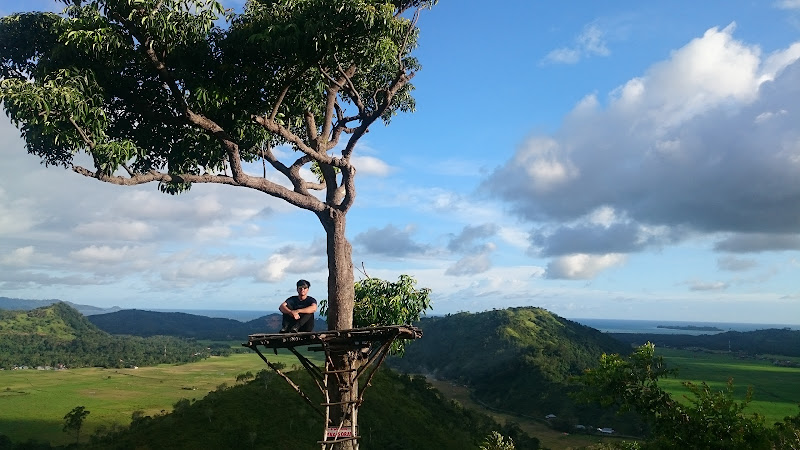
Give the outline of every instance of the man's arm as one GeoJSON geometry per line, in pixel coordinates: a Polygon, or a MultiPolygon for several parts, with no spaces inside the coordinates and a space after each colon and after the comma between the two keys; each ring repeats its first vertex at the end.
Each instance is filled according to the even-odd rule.
{"type": "Polygon", "coordinates": [[[313,313],[317,310],[317,305],[316,303],[312,303],[312,304],[304,308],[302,308],[295,310],[295,312],[304,314],[313,313]]]}

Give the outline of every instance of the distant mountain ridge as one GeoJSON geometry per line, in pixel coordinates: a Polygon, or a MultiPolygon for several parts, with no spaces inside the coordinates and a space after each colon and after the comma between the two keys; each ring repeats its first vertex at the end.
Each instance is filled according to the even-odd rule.
{"type": "Polygon", "coordinates": [[[87,305],[83,305],[57,299],[34,300],[4,297],[0,297],[0,310],[20,310],[27,311],[61,302],[68,304],[85,316],[96,314],[102,314],[122,310],[117,306],[110,308],[103,308],[87,305]]]}
{"type": "MultiPolygon", "coordinates": [[[[123,309],[117,306],[110,308],[101,308],[53,299],[43,300],[32,300],[0,297],[0,310],[27,311],[56,304],[60,302],[65,303],[87,317],[89,321],[102,330],[113,335],[126,335],[146,337],[157,336],[172,336],[186,338],[213,340],[244,340],[250,334],[279,332],[283,316],[279,313],[270,314],[245,322],[232,319],[219,318],[180,312],[163,312],[134,309],[123,309]]],[[[314,329],[321,330],[328,329],[325,320],[317,318],[314,329]]]]}
{"type": "Polygon", "coordinates": [[[746,332],[732,331],[708,335],[681,335],[646,333],[615,333],[611,335],[619,340],[635,346],[641,345],[649,341],[658,346],[681,348],[694,347],[717,351],[741,352],[753,355],[760,354],[780,355],[794,357],[800,357],[800,330],[778,329],[773,328],[746,332]]]}
{"type": "MultiPolygon", "coordinates": [[[[271,314],[246,322],[242,322],[232,319],[216,318],[177,312],[160,312],[132,309],[128,309],[110,313],[93,315],[87,318],[99,328],[109,333],[117,335],[149,336],[164,335],[198,339],[219,340],[246,340],[249,334],[266,333],[275,333],[280,330],[282,322],[282,314],[278,313],[271,314]]],[[[327,329],[327,323],[317,318],[314,329],[321,330],[327,329]]]]}

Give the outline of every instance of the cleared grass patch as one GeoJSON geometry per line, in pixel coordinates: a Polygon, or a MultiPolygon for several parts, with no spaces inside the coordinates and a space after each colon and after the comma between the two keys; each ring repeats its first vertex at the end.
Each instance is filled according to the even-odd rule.
{"type": "MultiPolygon", "coordinates": [[[[237,375],[250,371],[254,375],[263,369],[270,370],[255,352],[221,357],[214,357],[195,363],[180,365],[164,365],[134,369],[114,369],[90,368],[55,371],[19,370],[0,371],[0,432],[16,442],[24,442],[29,440],[48,441],[57,446],[74,442],[74,435],[62,432],[64,415],[77,406],[84,406],[90,413],[85,420],[82,441],[102,427],[126,426],[130,424],[132,415],[136,410],[150,416],[171,412],[175,403],[182,399],[199,400],[222,384],[235,385],[237,375]]],[[[284,363],[288,369],[299,365],[295,356],[283,349],[278,355],[268,354],[269,361],[284,363]]],[[[319,364],[322,356],[312,352],[305,355],[319,364]]]]}
{"type": "Polygon", "coordinates": [[[771,361],[751,358],[739,358],[735,354],[706,352],[661,348],[656,347],[657,354],[663,356],[669,366],[678,369],[677,377],[661,379],[660,385],[677,399],[688,402],[687,397],[693,398],[692,394],[681,383],[686,380],[698,384],[704,380],[713,390],[724,390],[729,377],[734,379],[734,397],[740,401],[745,399],[748,386],[753,386],[753,399],[746,411],[752,413],[759,413],[765,417],[768,424],[780,421],[787,416],[794,416],[799,412],[798,405],[800,401],[800,368],[781,367],[773,365],[771,361]]]}

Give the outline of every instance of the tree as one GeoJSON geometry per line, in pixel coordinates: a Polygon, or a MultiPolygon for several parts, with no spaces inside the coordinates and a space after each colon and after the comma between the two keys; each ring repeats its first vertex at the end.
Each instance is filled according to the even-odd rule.
{"type": "Polygon", "coordinates": [[[67,5],[64,14],[26,13],[4,17],[0,23],[0,98],[9,117],[20,128],[29,152],[40,157],[45,164],[66,167],[79,174],[108,183],[126,186],[157,182],[161,191],[174,194],[190,189],[194,183],[216,183],[257,190],[315,214],[327,233],[329,328],[340,329],[352,327],[353,275],[350,245],[345,236],[346,215],[354,203],[356,170],[351,161],[357,143],[375,121],[389,122],[393,114],[414,110],[411,80],[420,66],[411,53],[417,42],[416,19],[421,8],[432,6],[436,0],[248,0],[242,14],[235,14],[216,0],[61,0],[67,5]],[[286,165],[272,152],[276,145],[290,145],[299,156],[286,165]],[[242,164],[262,160],[263,174],[246,174],[242,164]],[[288,188],[266,177],[267,165],[292,186],[288,188]],[[91,156],[91,167],[80,166],[74,157],[82,151],[91,156]],[[299,170],[310,167],[318,179],[306,180],[299,170]],[[415,9],[412,19],[403,13],[415,9]]]}
{"type": "Polygon", "coordinates": [[[742,403],[734,400],[733,380],[729,380],[725,390],[713,392],[706,383],[697,384],[685,382],[693,397],[688,398],[688,404],[676,401],[665,391],[658,386],[658,379],[674,372],[666,367],[662,357],[655,356],[655,347],[651,342],[637,348],[629,358],[623,358],[615,354],[602,356],[598,367],[586,371],[579,379],[584,388],[579,397],[585,401],[593,401],[605,406],[617,405],[622,410],[632,410],[640,414],[652,427],[652,437],[641,447],[649,449],[720,449],[743,450],[789,448],[800,445],[800,415],[794,418],[787,418],[772,429],[766,426],[763,417],[757,414],[747,415],[744,411],[752,396],[752,390],[748,390],[747,398],[742,403]]]}
{"type": "Polygon", "coordinates": [[[80,443],[80,433],[84,420],[91,412],[86,410],[84,406],[77,406],[64,416],[65,423],[63,429],[64,432],[72,431],[74,430],[76,434],[76,443],[80,443]]]}
{"type": "MultiPolygon", "coordinates": [[[[369,327],[393,325],[410,325],[414,322],[419,321],[422,315],[431,307],[430,294],[431,290],[427,288],[416,288],[416,279],[406,274],[400,275],[397,282],[368,277],[355,283],[354,288],[355,295],[353,323],[355,327],[369,327]]],[[[390,353],[403,355],[405,347],[405,341],[395,341],[390,353]]],[[[320,314],[325,316],[329,309],[327,300],[321,300],[320,305],[320,314]]]]}
{"type": "Polygon", "coordinates": [[[493,431],[484,441],[480,446],[480,450],[515,450],[515,446],[511,438],[507,438],[498,432],[493,431]]]}
{"type": "Polygon", "coordinates": [[[65,167],[81,175],[111,184],[129,186],[155,182],[164,193],[176,194],[190,189],[194,183],[215,183],[257,190],[315,214],[326,233],[328,273],[329,329],[351,329],[353,322],[354,280],[350,244],[346,237],[346,215],[356,199],[354,153],[359,140],[377,120],[388,124],[394,113],[414,111],[411,80],[420,66],[411,53],[418,39],[416,23],[420,10],[434,5],[437,0],[247,0],[242,14],[235,14],[216,0],[60,0],[67,6],[63,14],[25,13],[4,17],[0,22],[0,99],[10,118],[20,129],[29,153],[39,156],[45,164],[65,167]],[[277,158],[272,148],[287,144],[299,155],[287,164],[277,158]],[[246,173],[244,164],[260,161],[264,170],[259,174],[246,173]],[[290,185],[290,189],[267,176],[267,167],[290,185]],[[89,155],[90,163],[86,168],[75,159],[81,151],[89,155]],[[301,168],[309,168],[317,179],[304,179],[301,168]]]}

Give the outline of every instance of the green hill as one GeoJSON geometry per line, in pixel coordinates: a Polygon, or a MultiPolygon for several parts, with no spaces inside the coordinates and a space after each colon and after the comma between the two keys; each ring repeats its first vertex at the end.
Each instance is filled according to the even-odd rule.
{"type": "Polygon", "coordinates": [[[409,345],[405,357],[390,359],[390,365],[405,372],[426,374],[468,386],[476,400],[492,408],[541,419],[548,414],[572,417],[578,423],[584,423],[581,416],[597,417],[598,411],[583,411],[566,396],[571,389],[570,377],[581,373],[584,369],[595,366],[603,353],[630,353],[630,347],[597,330],[557,316],[543,309],[530,307],[497,310],[474,314],[466,313],[423,319],[417,325],[423,329],[424,338],[409,345]]]}
{"type": "Polygon", "coordinates": [[[11,339],[15,336],[40,336],[45,337],[54,342],[69,342],[75,340],[79,335],[84,338],[105,337],[106,334],[93,325],[79,312],[65,303],[60,302],[26,311],[20,311],[0,310],[0,335],[7,339],[11,339]]]}
{"type": "Polygon", "coordinates": [[[207,355],[207,349],[198,343],[173,337],[163,336],[147,338],[113,336],[101,330],[75,309],[63,302],[27,311],[0,310],[0,368],[7,369],[24,366],[34,367],[39,366],[59,368],[69,368],[93,366],[116,367],[142,366],[163,363],[179,363],[192,361],[207,355]]]}
{"type": "MultiPolygon", "coordinates": [[[[49,306],[62,301],[57,299],[35,300],[4,297],[0,297],[0,310],[29,310],[49,306]]],[[[111,308],[103,308],[87,305],[78,304],[67,301],[63,302],[77,310],[84,315],[101,314],[116,311],[121,308],[115,306],[111,308]]]]}

